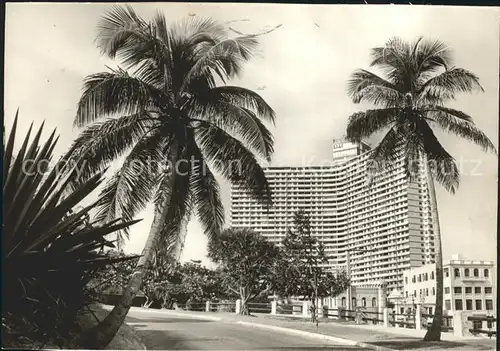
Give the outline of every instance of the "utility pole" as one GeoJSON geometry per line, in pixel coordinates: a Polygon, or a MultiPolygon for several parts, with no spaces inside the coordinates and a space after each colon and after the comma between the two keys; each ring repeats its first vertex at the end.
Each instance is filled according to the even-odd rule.
{"type": "MultiPolygon", "coordinates": [[[[352,304],[352,291],[351,284],[349,284],[347,291],[347,309],[350,310],[351,310],[352,304]]],[[[347,268],[346,266],[347,271],[347,275],[349,278],[350,280],[351,274],[350,257],[350,253],[348,250],[346,253],[346,258],[347,268]]]]}

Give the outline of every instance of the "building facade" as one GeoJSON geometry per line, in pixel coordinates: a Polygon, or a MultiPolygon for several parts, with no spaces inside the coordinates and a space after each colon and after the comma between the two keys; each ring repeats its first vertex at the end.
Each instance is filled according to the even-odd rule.
{"type": "Polygon", "coordinates": [[[414,179],[409,181],[400,162],[390,167],[383,165],[375,168],[368,161],[370,147],[365,143],[356,144],[340,140],[333,143],[332,165],[300,167],[271,167],[264,169],[272,190],[273,208],[265,209],[235,184],[231,190],[231,210],[230,225],[236,228],[249,227],[278,245],[283,239],[288,229],[293,227],[293,217],[295,212],[302,209],[310,216],[312,235],[324,244],[330,269],[348,268],[353,286],[385,281],[389,290],[403,287],[403,272],[407,269],[435,262],[434,243],[434,217],[424,170],[421,164],[414,179]]]}
{"type": "MultiPolygon", "coordinates": [[[[443,273],[444,277],[443,282],[444,289],[443,304],[443,309],[448,315],[457,311],[481,311],[491,313],[496,311],[495,267],[493,262],[489,261],[483,261],[465,260],[456,256],[443,265],[443,273]]],[[[414,303],[422,304],[431,314],[435,308],[436,295],[435,263],[410,269],[404,273],[404,300],[408,303],[414,303]]]]}

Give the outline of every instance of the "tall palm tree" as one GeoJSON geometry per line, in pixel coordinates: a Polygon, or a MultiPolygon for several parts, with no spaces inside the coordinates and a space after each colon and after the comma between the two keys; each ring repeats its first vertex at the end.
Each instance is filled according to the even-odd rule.
{"type": "Polygon", "coordinates": [[[349,119],[347,129],[347,138],[353,141],[359,141],[375,133],[385,131],[385,135],[369,156],[377,164],[396,164],[401,160],[409,180],[415,179],[419,165],[425,166],[429,191],[437,227],[435,233],[436,250],[435,254],[437,291],[436,296],[436,306],[432,326],[426,333],[424,340],[440,340],[443,305],[443,286],[442,247],[434,186],[434,178],[452,194],[458,189],[460,173],[454,159],[443,147],[434,133],[434,129],[440,129],[477,144],[485,151],[497,151],[487,136],[476,127],[471,116],[461,111],[447,107],[445,103],[454,99],[457,94],[462,92],[483,91],[477,76],[467,70],[452,66],[452,56],[450,50],[440,41],[424,40],[420,37],[413,43],[406,42],[399,38],[392,38],[382,47],[373,48],[371,52],[371,67],[379,69],[382,75],[378,75],[367,70],[360,69],[353,72],[348,83],[348,92],[354,103],[366,102],[375,105],[375,108],[353,114],[349,119]]]}
{"type": "Polygon", "coordinates": [[[119,58],[125,67],[91,75],[86,78],[75,121],[76,126],[89,125],[75,142],[70,152],[89,155],[81,169],[80,180],[84,180],[122,155],[126,156],[121,167],[112,177],[103,190],[105,197],[97,217],[103,219],[120,216],[125,220],[132,218],[152,200],[155,204],[154,219],[141,257],[121,299],[104,321],[81,337],[82,345],[90,348],[107,346],[123,321],[140,286],[145,272],[156,247],[178,248],[183,239],[179,229],[192,213],[196,213],[208,238],[214,238],[220,233],[225,218],[219,190],[212,168],[231,181],[239,184],[267,206],[270,200],[270,188],[257,158],[262,157],[269,161],[273,151],[273,138],[263,121],[274,123],[275,113],[258,93],[241,87],[224,85],[227,81],[239,74],[244,63],[250,59],[258,44],[256,35],[244,35],[232,38],[224,27],[209,19],[189,18],[168,26],[164,16],[158,13],[148,22],[139,17],[130,6],[116,6],[107,12],[100,21],[97,41],[104,54],[111,58],[119,58]]]}

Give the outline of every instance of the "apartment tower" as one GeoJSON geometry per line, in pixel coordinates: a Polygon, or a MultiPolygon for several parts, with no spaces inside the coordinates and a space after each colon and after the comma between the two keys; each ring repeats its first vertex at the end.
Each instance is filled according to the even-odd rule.
{"type": "Polygon", "coordinates": [[[370,148],[366,143],[353,143],[338,139],[333,144],[332,164],[327,166],[287,167],[270,167],[265,169],[272,191],[273,207],[265,209],[237,185],[233,185],[231,191],[231,210],[230,225],[236,228],[249,227],[276,244],[280,244],[288,228],[293,227],[293,214],[302,208],[310,217],[312,235],[323,243],[328,260],[328,265],[332,270],[345,269],[349,258],[352,284],[360,286],[385,280],[389,290],[403,287],[403,273],[408,269],[435,262],[434,243],[434,218],[424,168],[420,167],[416,178],[411,181],[406,178],[401,162],[392,167],[381,167],[376,173],[368,159],[370,148]]]}

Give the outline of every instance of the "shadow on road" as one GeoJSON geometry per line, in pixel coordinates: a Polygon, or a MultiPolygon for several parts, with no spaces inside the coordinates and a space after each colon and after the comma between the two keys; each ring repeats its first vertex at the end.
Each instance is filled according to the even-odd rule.
{"type": "Polygon", "coordinates": [[[126,317],[126,322],[135,323],[142,323],[140,322],[147,323],[207,323],[214,322],[210,320],[205,320],[189,318],[155,318],[142,318],[126,317]]]}

